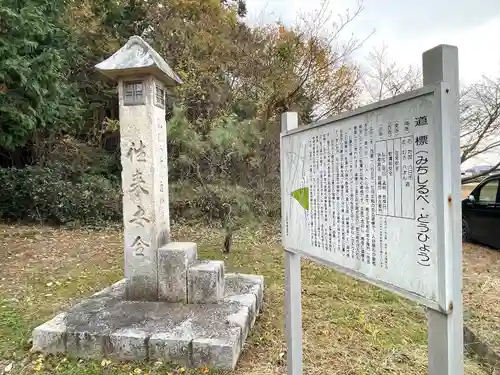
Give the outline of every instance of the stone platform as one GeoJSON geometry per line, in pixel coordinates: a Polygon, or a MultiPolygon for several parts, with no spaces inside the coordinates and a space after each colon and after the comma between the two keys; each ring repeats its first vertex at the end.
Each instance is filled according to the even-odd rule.
{"type": "MultiPolygon", "coordinates": [[[[234,369],[248,334],[254,323],[262,305],[264,280],[262,276],[227,273],[222,278],[223,291],[216,303],[179,303],[151,301],[130,301],[126,299],[126,280],[124,279],[81,302],[68,311],[58,315],[33,331],[33,351],[48,353],[65,353],[69,356],[81,358],[108,358],[116,360],[160,360],[190,367],[206,367],[228,370],[234,369]]],[[[195,265],[195,270],[202,271],[208,269],[206,265],[195,265]]]]}

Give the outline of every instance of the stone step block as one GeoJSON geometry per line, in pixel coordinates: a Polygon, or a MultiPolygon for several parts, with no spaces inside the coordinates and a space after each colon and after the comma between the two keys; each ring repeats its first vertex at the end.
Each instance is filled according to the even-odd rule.
{"type": "Polygon", "coordinates": [[[158,249],[158,282],[159,300],[167,302],[181,302],[188,303],[187,279],[189,267],[197,260],[197,247],[196,243],[188,242],[171,242],[158,249]]]}
{"type": "Polygon", "coordinates": [[[109,335],[109,347],[105,350],[107,357],[120,361],[137,360],[146,360],[148,357],[147,343],[150,335],[146,332],[144,330],[132,328],[123,328],[114,332],[109,335]]]}
{"type": "Polygon", "coordinates": [[[238,327],[230,327],[210,337],[201,337],[192,339],[192,366],[197,368],[206,366],[210,368],[222,370],[233,370],[235,367],[241,353],[243,343],[241,329],[238,327]]]}
{"type": "Polygon", "coordinates": [[[66,350],[69,356],[87,359],[98,359],[102,357],[106,350],[109,332],[100,332],[78,331],[71,331],[67,333],[66,350]]]}
{"type": "Polygon", "coordinates": [[[242,347],[247,338],[254,321],[255,321],[256,315],[252,314],[251,309],[249,306],[239,302],[238,304],[240,308],[234,313],[226,317],[226,323],[231,326],[236,326],[240,328],[240,340],[239,344],[241,348],[242,347]]]}
{"type": "Polygon", "coordinates": [[[201,261],[189,267],[188,276],[188,303],[195,304],[207,304],[220,302],[224,296],[224,265],[223,261],[201,261]]]}
{"type": "Polygon", "coordinates": [[[148,344],[150,359],[163,361],[180,365],[191,366],[192,338],[193,340],[194,333],[191,322],[189,318],[178,326],[169,331],[157,333],[155,333],[151,336],[148,344]]]}
{"type": "Polygon", "coordinates": [[[65,323],[66,313],[61,313],[49,321],[35,328],[32,333],[33,346],[31,350],[34,352],[41,352],[54,354],[66,351],[66,321],[65,323]]]}
{"type": "Polygon", "coordinates": [[[241,302],[246,301],[245,303],[250,303],[253,299],[252,295],[255,296],[255,306],[252,306],[252,310],[257,313],[261,310],[263,301],[264,289],[264,277],[260,275],[233,273],[227,273],[225,276],[225,297],[230,300],[232,299],[241,302]]]}

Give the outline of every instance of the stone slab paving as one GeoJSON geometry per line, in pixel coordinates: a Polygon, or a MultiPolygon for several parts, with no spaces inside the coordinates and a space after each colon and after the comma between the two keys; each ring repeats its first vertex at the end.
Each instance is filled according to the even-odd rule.
{"type": "Polygon", "coordinates": [[[191,367],[207,366],[213,368],[228,370],[234,369],[248,334],[253,325],[262,305],[264,280],[262,276],[227,273],[225,277],[225,294],[222,300],[217,303],[194,304],[142,301],[126,301],[125,296],[126,282],[122,280],[98,293],[82,301],[68,311],[60,314],[33,330],[33,351],[48,353],[65,353],[70,356],[81,358],[109,358],[117,360],[139,360],[158,359],[191,367]]]}

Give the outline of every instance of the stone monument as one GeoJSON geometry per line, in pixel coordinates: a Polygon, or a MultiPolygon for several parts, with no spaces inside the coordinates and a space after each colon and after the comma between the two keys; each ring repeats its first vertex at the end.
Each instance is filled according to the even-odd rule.
{"type": "Polygon", "coordinates": [[[167,63],[151,46],[138,36],[132,36],[126,44],[109,58],[96,66],[101,73],[118,82],[123,199],[125,278],[77,304],[73,307],[34,329],[32,350],[47,353],[60,353],[81,358],[109,358],[119,360],[139,360],[158,359],[192,367],[205,366],[229,370],[234,369],[247,336],[261,308],[263,296],[263,276],[225,273],[224,263],[220,261],[197,260],[197,244],[190,242],[170,242],[170,230],[168,188],[167,135],[165,112],[167,87],[183,83],[167,63]]]}

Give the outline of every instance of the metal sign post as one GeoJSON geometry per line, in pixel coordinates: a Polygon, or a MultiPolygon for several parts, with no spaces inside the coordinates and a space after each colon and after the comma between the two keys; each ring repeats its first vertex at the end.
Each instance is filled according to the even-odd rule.
{"type": "Polygon", "coordinates": [[[296,112],[282,114],[281,162],[282,240],[285,251],[285,297],[288,375],[302,375],[302,350],[300,257],[304,257],[427,306],[429,321],[429,375],[463,375],[463,317],[461,287],[462,272],[461,263],[460,137],[458,99],[458,52],[456,47],[442,45],[423,53],[424,88],[372,104],[335,117],[299,128],[296,112]]]}
{"type": "MultiPolygon", "coordinates": [[[[302,375],[302,327],[301,286],[301,255],[288,251],[285,248],[285,329],[287,333],[287,359],[288,375],[302,375]]],[[[298,128],[298,118],[297,113],[289,112],[281,114],[281,126],[282,134],[298,128]]],[[[283,181],[284,183],[283,169],[281,169],[281,188],[283,192],[283,181]]]]}
{"type": "Polygon", "coordinates": [[[459,107],[459,79],[458,48],[451,46],[442,45],[425,52],[423,56],[423,86],[441,82],[445,84],[445,91],[447,95],[443,98],[446,102],[443,108],[442,119],[443,165],[451,166],[449,170],[444,169],[442,178],[443,190],[442,202],[444,206],[444,232],[445,262],[443,272],[449,274],[450,285],[452,298],[449,303],[452,304],[449,315],[428,308],[428,339],[429,375],[464,375],[463,360],[463,314],[462,291],[462,249],[461,226],[460,177],[460,130],[459,107]]]}

